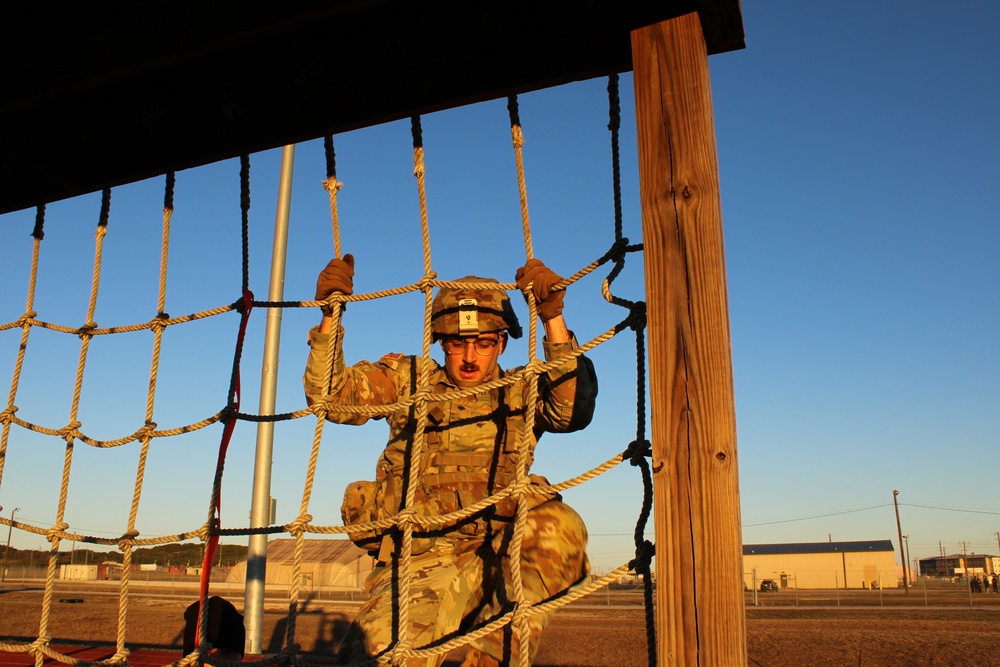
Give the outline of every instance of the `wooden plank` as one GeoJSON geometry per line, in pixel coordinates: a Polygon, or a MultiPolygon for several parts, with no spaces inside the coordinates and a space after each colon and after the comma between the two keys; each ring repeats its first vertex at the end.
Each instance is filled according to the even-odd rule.
{"type": "Polygon", "coordinates": [[[647,298],[656,535],[656,583],[658,659],[660,665],[746,665],[745,621],[741,569],[742,558],[732,368],[717,161],[706,46],[697,14],[690,14],[634,31],[632,37],[647,298]]]}
{"type": "Polygon", "coordinates": [[[90,3],[53,13],[44,4],[19,6],[21,21],[0,22],[0,76],[7,86],[0,100],[0,213],[266,149],[429,112],[631,69],[630,30],[685,13],[697,4],[719,51],[743,47],[742,19],[738,0],[587,0],[494,0],[472,3],[460,0],[418,3],[407,0],[309,0],[299,2],[141,2],[127,9],[90,3]]]}

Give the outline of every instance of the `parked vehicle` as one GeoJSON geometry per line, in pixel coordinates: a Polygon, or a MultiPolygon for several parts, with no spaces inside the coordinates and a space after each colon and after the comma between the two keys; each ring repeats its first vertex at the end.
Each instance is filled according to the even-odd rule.
{"type": "Polygon", "coordinates": [[[775,592],[779,591],[779,587],[777,583],[773,580],[769,579],[765,579],[760,582],[759,588],[760,592],[775,592]]]}

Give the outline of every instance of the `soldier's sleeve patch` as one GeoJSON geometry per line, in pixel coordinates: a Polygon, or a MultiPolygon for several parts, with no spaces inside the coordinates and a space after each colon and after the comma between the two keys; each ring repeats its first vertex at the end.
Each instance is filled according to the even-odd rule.
{"type": "Polygon", "coordinates": [[[389,353],[384,355],[380,358],[380,362],[388,365],[392,367],[396,367],[399,361],[403,359],[404,355],[401,353],[389,353]]]}

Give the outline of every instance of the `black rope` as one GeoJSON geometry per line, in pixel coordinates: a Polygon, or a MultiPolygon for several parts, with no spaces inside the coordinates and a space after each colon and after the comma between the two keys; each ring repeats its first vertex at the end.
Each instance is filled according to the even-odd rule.
{"type": "Polygon", "coordinates": [[[508,98],[508,102],[507,106],[509,114],[511,127],[517,126],[521,125],[519,117],[519,105],[517,95],[510,95],[508,98]]]}
{"type": "Polygon", "coordinates": [[[102,192],[102,197],[99,221],[97,226],[106,228],[109,221],[110,208],[111,192],[110,188],[105,188],[102,192]]]}
{"type": "Polygon", "coordinates": [[[37,240],[40,241],[44,239],[44,230],[43,232],[45,213],[46,208],[45,204],[37,205],[35,224],[31,236],[37,240]]]}
{"type": "Polygon", "coordinates": [[[171,171],[166,174],[164,201],[164,210],[173,210],[174,206],[175,173],[176,172],[171,171]]]}
{"type": "Polygon", "coordinates": [[[631,315],[632,327],[636,334],[637,420],[636,440],[637,450],[630,463],[639,467],[643,482],[643,500],[634,535],[636,551],[636,561],[632,568],[643,577],[645,616],[649,667],[656,667],[657,662],[656,649],[656,635],[652,579],[649,561],[654,552],[654,545],[643,538],[646,525],[652,509],[653,497],[652,481],[649,463],[646,458],[651,456],[651,446],[645,435],[646,416],[645,405],[645,367],[646,363],[645,344],[645,329],[646,319],[644,302],[637,302],[633,307],[631,315]]]}
{"type": "Polygon", "coordinates": [[[422,134],[421,118],[418,114],[411,117],[411,128],[412,142],[415,149],[423,147],[422,134]]]}
{"type": "Polygon", "coordinates": [[[332,135],[326,135],[324,138],[324,150],[326,165],[326,171],[327,179],[335,178],[336,174],[336,159],[332,135]]]}
{"type": "MultiPolygon", "coordinates": [[[[252,295],[249,291],[249,212],[251,199],[250,194],[250,160],[248,155],[242,155],[240,159],[240,193],[242,244],[242,295],[233,305],[234,309],[241,314],[241,324],[246,315],[247,308],[252,306],[252,295]]],[[[239,382],[239,374],[243,345],[243,337],[238,335],[237,343],[235,350],[229,390],[229,404],[224,410],[220,421],[227,422],[235,413],[235,399],[239,382]]]]}
{"type": "MultiPolygon", "coordinates": [[[[651,569],[650,565],[655,549],[654,545],[644,538],[647,523],[652,511],[653,495],[651,472],[647,458],[651,458],[651,446],[645,435],[646,421],[645,396],[646,392],[645,373],[646,360],[645,347],[646,310],[644,301],[632,302],[615,296],[613,302],[631,310],[626,322],[636,335],[636,438],[622,456],[629,458],[631,465],[639,467],[643,483],[643,500],[634,533],[634,540],[636,557],[629,564],[631,570],[642,576],[643,582],[648,661],[650,667],[657,666],[655,617],[651,569]]],[[[608,276],[609,285],[623,270],[627,253],[632,249],[623,235],[619,132],[621,123],[618,74],[611,74],[608,81],[609,117],[608,128],[611,134],[614,207],[615,242],[604,258],[614,261],[614,265],[608,276]]]]}
{"type": "Polygon", "coordinates": [[[250,181],[249,177],[250,167],[249,155],[242,155],[240,159],[241,166],[240,173],[240,185],[241,195],[240,200],[242,224],[242,290],[245,292],[249,290],[249,221],[250,197],[250,181]]]}
{"type": "Polygon", "coordinates": [[[621,239],[623,234],[622,215],[622,206],[620,160],[619,139],[620,120],[619,80],[617,74],[611,74],[607,87],[609,98],[609,121],[608,128],[611,134],[614,204],[615,228],[615,237],[616,241],[621,239]]]}

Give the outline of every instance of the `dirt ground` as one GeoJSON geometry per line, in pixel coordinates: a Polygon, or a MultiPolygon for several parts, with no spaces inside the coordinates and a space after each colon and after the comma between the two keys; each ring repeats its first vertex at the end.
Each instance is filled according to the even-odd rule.
{"type": "MultiPolygon", "coordinates": [[[[955,667],[974,666],[1000,666],[1000,608],[782,608],[750,607],[747,613],[748,656],[750,666],[955,667]]],[[[571,606],[560,611],[544,635],[535,663],[539,667],[602,667],[639,666],[648,664],[642,607],[571,606]]],[[[66,598],[54,597],[48,631],[54,644],[115,643],[118,611],[116,596],[81,594],[66,598]]],[[[180,650],[182,624],[180,620],[187,598],[165,596],[130,599],[126,641],[129,646],[180,650]]],[[[351,607],[333,602],[309,605],[297,618],[295,638],[307,653],[330,654],[350,621],[351,607]]],[[[33,641],[39,630],[40,598],[38,593],[7,592],[0,596],[0,640],[33,641]]],[[[279,650],[288,624],[279,606],[269,602],[265,617],[265,653],[279,650]]],[[[462,653],[454,651],[446,665],[458,665],[462,653]]]]}

